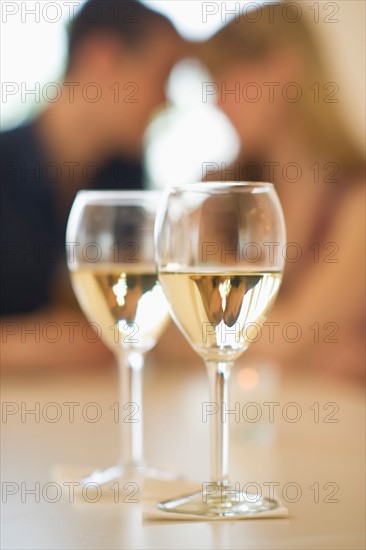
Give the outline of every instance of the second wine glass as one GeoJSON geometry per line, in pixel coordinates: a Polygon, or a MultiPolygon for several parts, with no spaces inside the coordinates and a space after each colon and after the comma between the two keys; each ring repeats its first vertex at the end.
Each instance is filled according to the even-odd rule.
{"type": "Polygon", "coordinates": [[[124,191],[81,191],[77,195],[70,214],[67,231],[67,242],[69,246],[68,265],[71,275],[73,287],[79,302],[87,318],[95,324],[103,340],[116,356],[119,368],[120,392],[119,416],[120,436],[120,459],[117,464],[108,468],[91,472],[80,480],[83,484],[94,482],[101,484],[120,478],[129,479],[151,477],[170,479],[172,474],[146,466],[143,449],[142,383],[142,372],[144,364],[144,354],[153,348],[168,321],[167,304],[157,278],[154,254],[153,229],[160,193],[145,191],[128,192],[124,191]]]}
{"type": "Polygon", "coordinates": [[[175,186],[165,194],[160,206],[156,223],[156,244],[159,279],[170,305],[172,317],[195,351],[205,360],[210,386],[210,403],[206,403],[206,413],[210,418],[212,427],[211,478],[204,482],[201,492],[183,496],[158,504],[162,511],[201,516],[232,516],[237,517],[264,512],[276,508],[278,504],[272,499],[246,493],[238,489],[238,483],[229,480],[229,425],[225,413],[230,410],[228,391],[229,377],[235,361],[250,345],[273,304],[281,283],[284,261],[282,252],[285,241],[285,226],[280,202],[271,183],[249,183],[221,182],[175,186]]]}

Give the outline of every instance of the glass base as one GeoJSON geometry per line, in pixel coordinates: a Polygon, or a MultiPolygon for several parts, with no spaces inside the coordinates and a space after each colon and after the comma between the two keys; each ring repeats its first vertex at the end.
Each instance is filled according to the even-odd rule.
{"type": "Polygon", "coordinates": [[[278,503],[274,500],[271,500],[256,494],[252,494],[236,490],[234,484],[229,483],[225,484],[209,483],[206,490],[167,501],[158,503],[158,508],[163,511],[170,513],[185,514],[206,517],[229,517],[253,515],[273,510],[279,507],[278,503]]]}
{"type": "Polygon", "coordinates": [[[182,478],[179,475],[169,471],[162,470],[158,468],[148,466],[143,463],[130,463],[132,464],[122,465],[117,464],[113,466],[103,469],[95,470],[79,479],[81,486],[84,486],[90,483],[95,483],[99,485],[104,485],[115,481],[126,480],[137,480],[152,479],[164,481],[172,481],[182,478]]]}

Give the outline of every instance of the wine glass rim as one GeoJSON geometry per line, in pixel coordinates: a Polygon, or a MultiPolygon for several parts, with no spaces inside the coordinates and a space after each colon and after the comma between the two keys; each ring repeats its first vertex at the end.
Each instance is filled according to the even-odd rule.
{"type": "Polygon", "coordinates": [[[208,189],[216,190],[232,188],[267,188],[273,188],[273,183],[267,182],[261,182],[245,181],[241,182],[235,181],[210,181],[208,182],[187,183],[183,184],[173,184],[169,189],[177,190],[192,191],[196,190],[199,191],[204,191],[208,189]]]}

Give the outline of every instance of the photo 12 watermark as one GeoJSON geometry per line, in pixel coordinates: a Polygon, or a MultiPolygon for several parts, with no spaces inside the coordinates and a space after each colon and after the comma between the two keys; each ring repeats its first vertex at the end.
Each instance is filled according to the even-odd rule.
{"type": "Polygon", "coordinates": [[[6,104],[12,98],[19,98],[21,103],[27,103],[30,99],[35,103],[44,103],[53,104],[59,102],[62,98],[72,105],[76,100],[76,93],[79,98],[87,103],[95,104],[99,102],[106,96],[108,100],[114,103],[126,103],[134,104],[139,102],[140,85],[136,82],[131,81],[123,83],[115,81],[106,87],[97,82],[93,81],[82,84],[76,81],[66,81],[61,84],[57,82],[42,83],[38,81],[32,83],[26,82],[4,81],[1,85],[1,103],[6,104]]]}
{"type": "Polygon", "coordinates": [[[206,424],[212,418],[219,418],[221,423],[229,422],[254,424],[263,421],[268,422],[272,424],[279,421],[283,421],[292,424],[296,424],[302,421],[308,422],[310,418],[315,424],[323,423],[326,424],[338,424],[340,421],[338,414],[340,410],[339,404],[335,402],[331,402],[321,403],[316,401],[306,406],[294,401],[283,403],[276,401],[266,401],[262,402],[250,401],[243,403],[237,401],[228,407],[227,403],[218,403],[210,401],[208,402],[203,402],[201,408],[201,421],[206,424]]]}
{"type": "MultiPolygon", "coordinates": [[[[21,185],[27,186],[41,183],[45,181],[50,184],[74,184],[97,185],[103,183],[103,173],[104,165],[92,161],[85,164],[75,160],[70,160],[60,163],[52,161],[48,162],[30,161],[0,161],[1,178],[4,183],[10,183],[16,178],[17,183],[21,185]]],[[[140,164],[134,161],[115,163],[110,174],[110,183],[117,184],[123,179],[127,185],[133,185],[138,183],[140,175],[140,164]]]]}
{"type": "Polygon", "coordinates": [[[338,104],[340,88],[339,84],[335,82],[311,82],[306,87],[295,81],[282,83],[278,81],[258,82],[253,81],[247,82],[238,82],[228,85],[225,81],[219,82],[211,81],[202,83],[202,102],[206,105],[213,97],[222,104],[227,101],[234,102],[238,104],[245,102],[251,104],[262,102],[273,104],[281,102],[284,103],[298,103],[303,100],[309,99],[314,103],[338,104]]]}
{"type": "Polygon", "coordinates": [[[339,259],[338,254],[340,249],[336,242],[329,242],[321,243],[317,242],[311,243],[304,249],[300,244],[294,241],[288,242],[282,246],[280,242],[272,241],[258,242],[254,241],[242,242],[234,242],[229,245],[225,242],[209,241],[205,241],[201,243],[201,259],[204,264],[209,263],[214,260],[224,264],[228,262],[239,264],[260,264],[265,260],[268,266],[275,265],[275,258],[281,257],[286,263],[295,263],[300,262],[306,252],[307,258],[311,255],[314,263],[320,263],[339,264],[339,259]]]}
{"type": "Polygon", "coordinates": [[[273,321],[267,321],[260,323],[254,321],[242,323],[237,322],[229,326],[222,320],[218,325],[208,321],[202,323],[201,332],[201,340],[202,344],[207,344],[219,341],[221,346],[234,346],[238,347],[245,342],[247,345],[259,342],[262,339],[271,344],[281,341],[290,344],[295,344],[303,340],[309,341],[315,344],[337,344],[341,341],[340,334],[340,325],[333,321],[329,321],[322,324],[316,321],[310,325],[302,325],[295,321],[289,321],[283,324],[273,321]]]}
{"type": "Polygon", "coordinates": [[[51,321],[44,323],[37,322],[33,323],[24,322],[18,323],[7,321],[3,322],[1,326],[1,343],[6,344],[15,336],[22,344],[33,343],[42,343],[54,344],[61,341],[72,344],[78,341],[83,341],[89,344],[95,344],[103,340],[116,345],[133,348],[140,343],[140,326],[135,322],[129,322],[121,320],[104,330],[97,322],[89,322],[81,323],[77,321],[65,321],[61,323],[51,321]]]}
{"type": "Polygon", "coordinates": [[[285,2],[268,1],[260,2],[256,1],[240,2],[229,2],[217,0],[215,1],[202,1],[202,22],[206,24],[210,22],[213,18],[220,20],[222,24],[226,24],[231,20],[238,22],[242,19],[249,23],[253,24],[262,21],[273,23],[279,19],[290,24],[295,24],[304,17],[308,17],[313,23],[318,23],[335,24],[340,22],[341,6],[341,2],[314,2],[310,1],[294,2],[285,2]]]}
{"type": "Polygon", "coordinates": [[[218,500],[222,503],[229,502],[234,502],[238,503],[242,502],[250,504],[257,503],[264,497],[272,501],[279,495],[283,502],[291,504],[298,503],[301,499],[310,498],[313,503],[337,504],[340,502],[339,495],[340,488],[338,483],[334,481],[327,481],[323,482],[315,481],[309,486],[305,486],[295,481],[290,481],[286,483],[281,483],[277,481],[266,481],[260,484],[255,481],[244,482],[235,482],[219,483],[210,481],[202,483],[202,502],[205,503],[212,501],[212,499],[218,500]]]}
{"type": "Polygon", "coordinates": [[[34,503],[38,504],[42,503],[55,504],[59,502],[63,499],[70,503],[80,502],[81,501],[88,504],[96,504],[104,500],[116,503],[138,504],[140,501],[140,485],[134,481],[116,482],[109,486],[101,485],[95,482],[89,482],[84,484],[76,481],[66,481],[59,483],[52,481],[45,483],[38,481],[33,482],[20,481],[22,482],[7,481],[1,482],[1,502],[4,504],[16,502],[27,503],[34,503]]]}
{"type": "Polygon", "coordinates": [[[44,403],[38,402],[27,402],[3,401],[1,404],[1,422],[5,424],[17,422],[33,424],[48,423],[55,424],[60,422],[64,422],[72,424],[81,423],[95,424],[105,420],[115,423],[136,424],[141,422],[141,406],[135,402],[114,402],[109,405],[105,403],[102,404],[94,401],[83,403],[75,401],[68,401],[60,402],[52,401],[44,403]]]}
{"type": "Polygon", "coordinates": [[[224,182],[228,182],[233,181],[237,182],[254,181],[266,181],[270,182],[277,181],[294,184],[303,181],[310,183],[338,184],[341,180],[340,173],[340,166],[335,162],[331,161],[323,163],[316,161],[308,166],[303,166],[295,161],[290,161],[286,163],[281,163],[277,161],[266,161],[262,164],[254,162],[243,163],[235,162],[230,164],[225,162],[218,163],[214,161],[204,161],[202,165],[201,177],[203,182],[212,180],[224,182]]]}
{"type": "Polygon", "coordinates": [[[63,247],[59,242],[49,241],[35,242],[31,245],[25,242],[13,241],[5,241],[0,244],[0,255],[3,265],[7,263],[13,263],[15,260],[24,266],[34,264],[47,263],[56,264],[62,260],[67,260],[69,265],[80,263],[87,264],[97,264],[104,261],[119,264],[136,264],[140,262],[138,254],[140,250],[140,245],[133,241],[122,243],[115,242],[104,248],[97,242],[87,242],[82,244],[78,242],[67,241],[63,247]]]}
{"type": "Polygon", "coordinates": [[[91,24],[99,22],[106,15],[117,24],[134,24],[139,23],[141,10],[140,2],[132,1],[125,1],[115,0],[106,2],[103,0],[84,2],[80,0],[64,0],[50,1],[18,0],[10,1],[6,0],[1,2],[1,19],[2,23],[14,21],[25,24],[30,22],[55,24],[61,21],[67,24],[72,24],[76,17],[85,22],[91,24]]]}

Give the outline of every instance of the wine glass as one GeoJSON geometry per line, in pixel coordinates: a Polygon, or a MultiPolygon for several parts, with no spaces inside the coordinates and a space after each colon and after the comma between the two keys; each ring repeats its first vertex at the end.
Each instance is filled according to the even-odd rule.
{"type": "Polygon", "coordinates": [[[210,402],[207,410],[211,423],[211,481],[203,484],[201,492],[159,503],[158,507],[163,511],[202,516],[239,516],[267,511],[278,507],[276,501],[240,491],[241,485],[229,481],[229,425],[225,411],[229,411],[228,386],[230,374],[235,361],[247,348],[273,304],[281,283],[284,261],[282,252],[285,241],[285,224],[279,200],[271,183],[219,183],[213,182],[175,186],[165,193],[158,211],[155,227],[155,240],[159,279],[170,306],[171,315],[191,346],[205,360],[210,386],[210,402]]]}
{"type": "Polygon", "coordinates": [[[70,213],[67,230],[68,264],[75,293],[87,318],[97,326],[103,340],[116,356],[119,368],[120,390],[119,424],[120,428],[120,461],[112,467],[92,472],[80,480],[83,484],[94,482],[102,484],[119,478],[152,477],[170,479],[171,475],[157,469],[146,466],[143,454],[142,391],[142,371],[144,364],[144,354],[154,347],[169,319],[167,303],[157,278],[154,254],[153,229],[160,193],[149,191],[81,191],[77,195],[70,213]]]}

